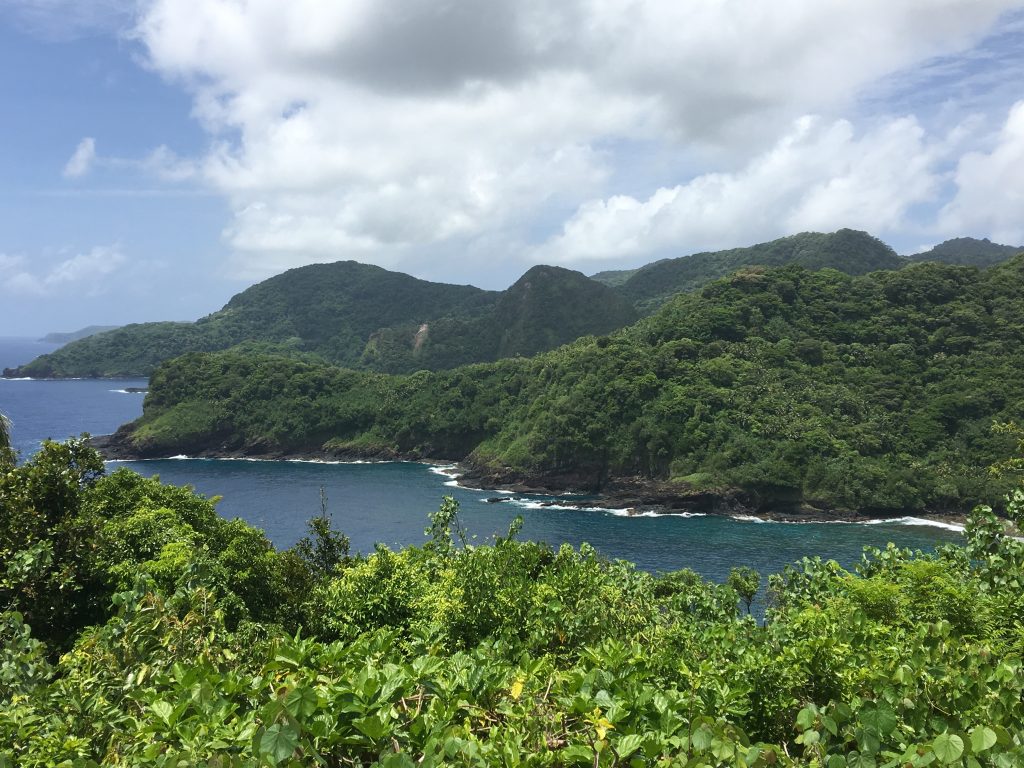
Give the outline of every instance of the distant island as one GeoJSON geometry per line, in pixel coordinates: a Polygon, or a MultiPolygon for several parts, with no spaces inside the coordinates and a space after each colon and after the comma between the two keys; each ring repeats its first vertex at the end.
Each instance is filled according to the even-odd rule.
{"type": "Polygon", "coordinates": [[[87,338],[105,332],[115,330],[121,326],[114,325],[91,325],[84,328],[71,332],[52,332],[47,334],[38,341],[56,344],[65,344],[87,338]]]}

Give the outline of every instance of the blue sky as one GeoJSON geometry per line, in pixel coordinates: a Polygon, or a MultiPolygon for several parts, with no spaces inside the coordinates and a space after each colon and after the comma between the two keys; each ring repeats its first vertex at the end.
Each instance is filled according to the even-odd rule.
{"type": "Polygon", "coordinates": [[[0,335],[33,335],[87,325],[199,318],[254,281],[301,264],[351,258],[437,280],[502,288],[534,263],[556,263],[590,273],[692,252],[748,244],[803,230],[866,229],[905,253],[963,234],[1024,245],[1024,3],[1005,0],[866,0],[860,3],[739,0],[696,6],[665,0],[566,0],[562,3],[405,0],[401,3],[232,0],[71,3],[66,0],[0,0],[0,335]]]}

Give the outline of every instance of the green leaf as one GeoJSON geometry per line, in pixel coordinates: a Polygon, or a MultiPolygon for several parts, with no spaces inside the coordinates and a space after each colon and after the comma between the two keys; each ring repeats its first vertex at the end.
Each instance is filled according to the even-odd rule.
{"type": "Polygon", "coordinates": [[[298,731],[290,724],[276,724],[268,728],[260,740],[259,751],[270,758],[272,764],[276,765],[292,756],[298,746],[298,731]]]}
{"type": "Polygon", "coordinates": [[[297,719],[307,717],[317,710],[318,704],[318,699],[315,693],[309,688],[302,687],[291,690],[286,696],[284,702],[284,707],[291,715],[297,719]]]}
{"type": "Polygon", "coordinates": [[[709,749],[712,743],[713,736],[710,730],[703,725],[694,731],[691,736],[691,744],[694,750],[698,752],[703,752],[709,749]]]}
{"type": "Polygon", "coordinates": [[[387,724],[383,723],[378,716],[367,716],[353,720],[355,727],[366,736],[375,741],[380,739],[386,734],[388,729],[387,724]]]}
{"type": "Polygon", "coordinates": [[[970,738],[971,748],[974,753],[979,753],[989,749],[997,743],[997,735],[993,730],[985,726],[978,726],[971,731],[970,738]]]}
{"type": "Polygon", "coordinates": [[[152,704],[151,707],[152,711],[165,723],[169,726],[173,726],[173,720],[172,720],[174,709],[172,705],[168,702],[160,700],[152,704]]]}
{"type": "Polygon", "coordinates": [[[615,748],[621,760],[629,757],[641,747],[644,741],[644,736],[636,734],[627,734],[617,741],[615,748]]]}
{"type": "Polygon", "coordinates": [[[865,754],[854,751],[848,755],[846,763],[849,768],[877,768],[877,764],[875,758],[869,754],[865,754]]]}
{"type": "Polygon", "coordinates": [[[886,706],[882,705],[870,706],[866,703],[864,710],[860,716],[861,723],[866,727],[874,729],[878,735],[883,736],[888,735],[894,731],[898,723],[897,718],[893,710],[886,706]]]}
{"type": "Polygon", "coordinates": [[[932,744],[932,750],[940,763],[947,765],[951,764],[959,760],[963,754],[964,750],[964,741],[958,736],[947,732],[936,737],[932,744]]]}
{"type": "Polygon", "coordinates": [[[403,753],[389,753],[379,761],[380,768],[415,768],[415,764],[409,756],[403,753]]]}

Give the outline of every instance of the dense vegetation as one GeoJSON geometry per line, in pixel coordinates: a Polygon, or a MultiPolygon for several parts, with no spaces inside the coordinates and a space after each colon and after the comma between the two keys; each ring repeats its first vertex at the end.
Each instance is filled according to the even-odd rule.
{"type": "Polygon", "coordinates": [[[987,267],[1000,263],[1024,251],[1024,247],[1018,247],[993,243],[989,240],[964,237],[947,240],[928,250],[909,257],[916,261],[934,261],[968,266],[987,267]]]}
{"type": "MultiPolygon", "coordinates": [[[[290,551],[276,552],[258,530],[216,517],[213,502],[122,469],[105,476],[98,456],[78,441],[50,443],[21,467],[0,445],[0,766],[42,766],[542,766],[817,767],[950,766],[1013,768],[1024,762],[1024,591],[1024,548],[985,507],[974,512],[965,547],[947,547],[932,556],[893,549],[868,551],[855,570],[807,559],[768,579],[769,607],[762,624],[748,614],[762,579],[749,569],[736,568],[726,585],[709,584],[688,570],[654,576],[602,558],[593,550],[515,541],[515,528],[491,545],[466,545],[455,502],[447,498],[430,518],[425,545],[355,557],[324,515],[311,520],[311,535],[290,551]]],[[[1024,523],[1024,492],[1017,491],[1007,504],[1010,517],[1024,523]]]]}
{"type": "Polygon", "coordinates": [[[159,362],[190,351],[223,350],[243,343],[280,354],[310,355],[318,359],[349,365],[356,365],[370,335],[382,327],[420,323],[438,316],[472,317],[494,304],[499,294],[471,287],[432,283],[353,261],[296,268],[253,286],[232,298],[222,309],[194,323],[149,323],[133,325],[75,342],[9,373],[35,377],[148,375],[159,362]]]}
{"type": "MultiPolygon", "coordinates": [[[[677,293],[694,291],[714,280],[721,278],[743,267],[799,265],[811,269],[833,268],[851,275],[861,275],[872,271],[901,269],[906,262],[884,243],[864,232],[846,229],[832,233],[803,233],[748,247],[661,260],[638,269],[621,284],[618,290],[642,311],[649,311],[664,303],[677,293]]],[[[611,273],[611,281],[618,280],[616,273],[611,273]]]]}
{"type": "Polygon", "coordinates": [[[134,325],[78,341],[19,368],[6,370],[4,375],[41,377],[149,375],[158,363],[187,352],[233,349],[268,353],[362,369],[396,373],[442,369],[548,350],[587,334],[602,335],[632,323],[640,314],[648,314],[677,293],[693,291],[744,266],[797,264],[812,269],[830,267],[855,276],[878,269],[898,269],[907,263],[887,246],[864,232],[841,230],[832,234],[806,233],[750,247],[659,261],[637,270],[604,273],[590,279],[577,272],[554,267],[535,267],[504,292],[486,292],[472,287],[436,284],[355,262],[315,265],[292,270],[240,292],[221,310],[195,323],[150,323],[134,325]]]}
{"type": "Polygon", "coordinates": [[[256,285],[232,298],[224,308],[194,323],[150,323],[131,325],[73,343],[17,369],[6,370],[4,375],[42,377],[148,376],[159,362],[188,352],[224,350],[270,353],[364,369],[397,372],[444,368],[548,350],[587,334],[611,332],[632,322],[638,317],[628,302],[610,289],[574,271],[552,267],[535,267],[503,293],[428,282],[353,261],[297,268],[256,285]]]}
{"type": "Polygon", "coordinates": [[[162,366],[153,376],[142,419],[119,434],[129,451],[151,455],[219,452],[266,455],[324,451],[418,455],[463,460],[501,477],[598,489],[617,479],[637,476],[675,483],[678,490],[710,491],[721,499],[739,490],[744,504],[764,508],[804,503],[826,509],[966,511],[975,502],[1006,490],[982,469],[1010,449],[1010,437],[991,431],[993,421],[1024,421],[1024,256],[987,271],[928,263],[859,277],[795,267],[747,270],[672,301],[655,315],[611,336],[590,337],[537,357],[400,377],[363,373],[275,357],[229,354],[185,356],[162,366]]]}

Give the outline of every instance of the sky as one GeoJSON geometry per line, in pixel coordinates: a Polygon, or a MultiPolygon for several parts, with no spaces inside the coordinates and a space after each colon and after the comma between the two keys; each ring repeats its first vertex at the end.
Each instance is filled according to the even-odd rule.
{"type": "Polygon", "coordinates": [[[251,283],[304,264],[352,259],[438,281],[504,289],[534,263],[555,264],[585,272],[636,267],[655,259],[752,244],[803,231],[867,230],[903,253],[918,252],[952,236],[973,236],[1024,246],[1024,0],[514,0],[202,0],[0,0],[0,335],[29,336],[99,324],[192,319],[208,314],[251,283]]]}

